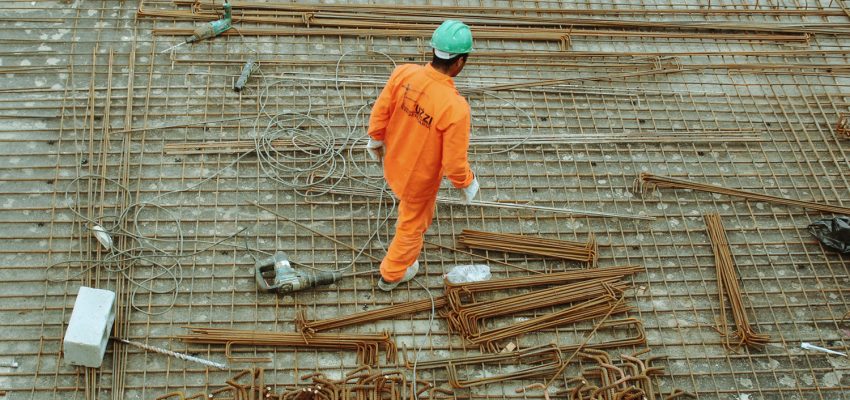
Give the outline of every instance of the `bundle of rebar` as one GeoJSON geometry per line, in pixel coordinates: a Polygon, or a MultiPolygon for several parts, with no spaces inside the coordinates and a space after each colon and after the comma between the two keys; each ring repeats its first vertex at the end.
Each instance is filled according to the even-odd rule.
{"type": "MultiPolygon", "coordinates": [[[[539,376],[550,376],[563,366],[563,362],[561,352],[557,345],[551,344],[522,350],[503,353],[488,354],[422,361],[416,361],[416,369],[423,370],[445,368],[447,371],[449,384],[454,388],[465,388],[505,381],[526,379],[539,376]],[[458,367],[475,365],[484,368],[489,364],[493,364],[494,368],[510,371],[500,375],[491,375],[484,377],[462,379],[458,367]]],[[[413,364],[405,356],[405,366],[409,369],[413,368],[413,364]]]]}
{"type": "Polygon", "coordinates": [[[476,293],[491,291],[501,291],[539,286],[554,285],[562,285],[572,282],[583,281],[591,279],[620,278],[643,271],[643,267],[635,266],[620,266],[616,267],[597,268],[590,270],[583,269],[552,273],[529,275],[525,276],[457,284],[445,281],[445,294],[448,306],[456,312],[467,306],[464,299],[472,296],[476,293]]]}
{"type": "Polygon", "coordinates": [[[635,180],[634,191],[645,193],[660,188],[686,189],[695,190],[731,196],[744,198],[748,200],[753,200],[793,206],[825,212],[839,214],[850,215],[850,208],[808,201],[790,199],[769,195],[703,183],[695,182],[683,179],[654,175],[650,173],[642,172],[639,177],[635,180]]]}
{"type": "MultiPolygon", "coordinates": [[[[847,16],[846,12],[836,8],[786,8],[767,5],[735,9],[736,5],[714,5],[710,8],[690,8],[660,7],[646,8],[636,7],[594,8],[570,7],[566,4],[556,3],[555,7],[542,5],[533,8],[518,6],[464,5],[417,4],[374,4],[366,3],[350,4],[346,3],[290,2],[233,1],[234,7],[241,11],[245,10],[272,11],[276,13],[331,12],[353,12],[366,13],[374,15],[396,14],[423,16],[438,15],[442,17],[459,19],[480,16],[499,16],[511,20],[522,17],[532,19],[551,19],[553,25],[566,25],[571,24],[562,19],[564,15],[624,15],[628,14],[647,15],[735,15],[739,14],[780,16],[795,15],[822,16],[847,16]]],[[[203,2],[199,0],[173,0],[174,4],[192,7],[196,10],[217,10],[221,5],[214,2],[203,2]]],[[[690,24],[704,27],[712,25],[692,22],[690,24]]]]}
{"type": "Polygon", "coordinates": [[[529,333],[553,328],[564,325],[590,320],[608,315],[612,315],[629,311],[633,307],[620,303],[616,297],[610,293],[597,298],[579,303],[562,310],[526,320],[521,322],[480,332],[478,336],[467,338],[471,343],[475,344],[488,351],[494,352],[499,350],[498,342],[503,340],[517,337],[529,333]]]}
{"type": "Polygon", "coordinates": [[[208,392],[201,392],[188,396],[180,391],[171,392],[157,397],[153,400],[199,400],[224,398],[241,399],[273,399],[278,398],[272,391],[272,387],[265,385],[264,372],[264,368],[250,368],[241,371],[225,381],[225,385],[208,392]]]}
{"type": "Polygon", "coordinates": [[[189,327],[189,334],[176,337],[186,343],[203,344],[226,344],[228,351],[231,345],[270,346],[279,346],[337,350],[356,350],[358,355],[358,362],[368,365],[377,365],[380,352],[382,348],[386,355],[386,362],[396,362],[397,347],[388,333],[368,335],[364,334],[317,334],[307,337],[299,333],[289,333],[219,328],[189,327]]]}
{"type": "MultiPolygon", "coordinates": [[[[556,396],[566,395],[568,399],[615,399],[658,400],[661,396],[653,382],[653,377],[665,374],[664,367],[654,366],[653,361],[665,358],[664,356],[641,357],[649,349],[629,354],[621,354],[619,363],[614,361],[607,352],[593,349],[587,349],[577,354],[584,364],[591,365],[582,369],[580,376],[566,377],[567,388],[556,392],[556,396]]],[[[691,394],[674,388],[674,393],[680,393],[676,396],[686,396],[691,394]]]]}
{"type": "Polygon", "coordinates": [[[722,331],[726,338],[726,346],[730,349],[744,345],[751,346],[762,346],[770,340],[769,336],[757,333],[749,323],[740,288],[738,277],[725,231],[719,215],[713,213],[704,215],[708,233],[715,259],[717,278],[718,293],[720,301],[722,331]],[[737,329],[730,333],[727,326],[726,305],[725,297],[728,296],[733,318],[737,329]]]}
{"type": "Polygon", "coordinates": [[[312,321],[307,320],[304,308],[298,311],[295,322],[298,331],[311,336],[318,332],[371,322],[390,319],[400,316],[407,316],[422,312],[445,307],[447,303],[445,297],[441,296],[431,299],[425,299],[395,304],[390,306],[373,310],[346,315],[328,319],[312,321]]]}
{"type": "MultiPolygon", "coordinates": [[[[354,31],[364,31],[362,35],[381,36],[380,31],[386,31],[385,35],[415,37],[428,37],[433,26],[448,18],[461,18],[475,29],[476,35],[482,39],[538,40],[559,40],[573,36],[595,36],[689,38],[725,40],[744,40],[807,41],[812,33],[825,33],[834,34],[847,31],[844,26],[826,23],[801,25],[770,24],[694,23],[664,21],[626,21],[622,19],[580,18],[561,16],[554,18],[535,15],[500,14],[496,13],[474,14],[443,11],[440,15],[434,15],[435,11],[407,10],[402,11],[393,7],[376,8],[372,5],[347,5],[341,9],[329,9],[326,4],[274,4],[259,3],[262,9],[254,8],[251,12],[243,6],[235,6],[240,11],[234,17],[235,21],[300,27],[301,31],[293,34],[332,35],[355,35],[354,31]],[[682,32],[689,29],[697,32],[682,32]]],[[[219,10],[211,7],[198,7],[193,11],[147,9],[141,6],[137,13],[138,18],[155,17],[192,21],[217,19],[219,10]]],[[[270,30],[240,29],[240,33],[274,35],[270,30]]],[[[184,0],[183,4],[193,4],[184,0]]]]}
{"type": "Polygon", "coordinates": [[[601,297],[613,292],[619,295],[628,287],[625,283],[619,282],[619,278],[602,278],[553,287],[491,301],[478,302],[461,307],[459,311],[450,310],[446,313],[446,317],[453,328],[472,341],[481,335],[480,325],[488,318],[522,312],[541,308],[573,303],[601,297]]]}
{"type": "Polygon", "coordinates": [[[402,400],[425,399],[447,399],[453,397],[453,391],[437,388],[429,382],[425,381],[408,379],[401,370],[384,370],[372,368],[368,366],[361,366],[339,379],[333,379],[320,372],[311,373],[301,376],[301,380],[307,381],[307,383],[288,388],[275,398],[282,400],[402,400]]]}
{"type": "Polygon", "coordinates": [[[601,330],[608,330],[610,334],[613,334],[609,331],[627,330],[635,333],[627,337],[582,344],[578,343],[562,345],[558,346],[562,352],[570,352],[585,349],[607,349],[623,347],[632,347],[646,344],[646,334],[641,321],[635,318],[625,318],[609,321],[603,321],[597,329],[601,330]]]}
{"type": "Polygon", "coordinates": [[[527,254],[559,259],[586,262],[592,267],[597,261],[597,246],[594,234],[590,234],[587,242],[579,242],[544,238],[536,236],[489,232],[464,229],[457,240],[458,245],[474,249],[499,251],[510,253],[527,254]]]}
{"type": "Polygon", "coordinates": [[[531,332],[603,316],[627,311],[631,308],[622,304],[622,294],[628,285],[620,280],[624,277],[644,270],[636,266],[619,267],[579,270],[458,284],[446,282],[445,291],[448,306],[442,314],[448,321],[450,326],[470,342],[490,351],[498,351],[497,341],[531,332]],[[515,314],[531,310],[569,304],[568,308],[515,324],[487,330],[481,328],[484,319],[515,314]],[[546,285],[552,287],[493,300],[476,301],[475,294],[490,291],[504,291],[546,285]]]}
{"type": "Polygon", "coordinates": [[[385,370],[375,369],[367,365],[362,365],[338,379],[332,379],[321,372],[313,372],[299,377],[305,383],[290,385],[280,385],[277,390],[265,380],[264,369],[260,368],[245,369],[225,381],[225,385],[208,392],[201,392],[188,396],[179,391],[171,392],[155,398],[155,400],[203,400],[207,399],[262,400],[399,400],[424,399],[435,400],[456,398],[452,391],[434,387],[430,382],[422,381],[411,382],[400,370],[385,370]]]}
{"type": "MultiPolygon", "coordinates": [[[[549,344],[520,350],[458,357],[424,360],[417,360],[415,364],[417,369],[422,370],[445,368],[448,373],[448,381],[454,388],[462,388],[511,380],[524,379],[537,376],[554,376],[553,371],[560,370],[566,361],[560,353],[577,351],[579,346],[574,344],[566,345],[549,344]],[[475,377],[461,378],[458,367],[475,366],[484,366],[484,364],[496,364],[503,369],[510,372],[500,375],[489,375],[484,378],[475,377]]],[[[635,335],[627,338],[605,341],[581,346],[588,352],[595,350],[646,345],[645,333],[641,322],[634,318],[622,319],[602,322],[600,329],[611,331],[625,329],[637,331],[635,335]]],[[[408,369],[413,369],[414,362],[408,358],[407,352],[402,351],[403,365],[408,369]]]]}

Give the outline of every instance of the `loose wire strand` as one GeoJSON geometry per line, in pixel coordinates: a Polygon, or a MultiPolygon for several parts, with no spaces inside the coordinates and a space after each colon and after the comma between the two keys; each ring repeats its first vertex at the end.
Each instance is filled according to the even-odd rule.
{"type": "MultiPolygon", "coordinates": [[[[104,260],[76,260],[81,264],[89,261],[90,266],[65,279],[74,279],[92,268],[103,266],[108,272],[121,272],[135,286],[133,297],[141,289],[156,293],[167,293],[167,290],[154,288],[153,281],[164,276],[173,282],[174,301],[182,276],[181,258],[192,256],[218,245],[225,245],[255,251],[247,246],[223,243],[244,231],[244,229],[200,251],[187,254],[183,253],[185,241],[179,217],[158,203],[166,196],[195,189],[215,178],[252,154],[256,155],[260,168],[266,177],[306,197],[316,197],[328,194],[331,190],[346,181],[354,185],[380,189],[376,216],[378,222],[349,264],[335,270],[339,272],[351,269],[387,225],[398,204],[382,177],[368,173],[354,152],[367,137],[363,127],[371,102],[358,106],[352,117],[346,107],[342,107],[346,130],[344,135],[336,135],[329,123],[310,114],[314,107],[310,88],[297,81],[294,86],[305,94],[306,111],[300,112],[291,111],[273,112],[269,106],[273,89],[291,83],[293,79],[270,79],[264,73],[258,60],[253,69],[262,81],[258,96],[259,110],[253,125],[254,148],[239,155],[228,165],[190,186],[161,193],[149,200],[131,203],[116,215],[106,215],[98,219],[86,217],[74,205],[68,188],[65,192],[67,205],[75,216],[91,225],[101,225],[109,235],[128,237],[136,243],[123,251],[112,249],[104,260]],[[145,234],[138,222],[143,211],[150,209],[165,213],[168,220],[173,221],[176,239],[164,239],[145,234]],[[142,261],[161,270],[143,279],[137,279],[127,273],[132,266],[142,261]],[[275,147],[282,140],[289,142],[294,150],[282,150],[275,147]],[[316,191],[314,185],[327,182],[326,189],[316,191]],[[130,222],[132,231],[118,228],[125,222],[130,222]],[[116,267],[122,263],[131,263],[122,267],[116,267]]],[[[334,76],[335,89],[341,102],[345,101],[341,88],[340,69],[345,59],[356,52],[350,51],[341,55],[337,61],[334,76]]],[[[97,175],[81,175],[70,182],[68,187],[85,179],[100,179],[116,186],[128,199],[130,191],[115,180],[97,175]]],[[[388,59],[395,68],[396,63],[389,55],[376,51],[364,51],[368,55],[378,54],[388,59]]],[[[515,104],[492,93],[487,93],[512,105],[532,121],[531,117],[515,104]]],[[[512,150],[523,143],[519,142],[507,149],[495,152],[478,154],[497,154],[512,150]]],[[[61,265],[70,265],[74,261],[63,261],[51,265],[48,270],[61,265]]],[[[133,307],[141,312],[150,313],[133,303],[133,307]]],[[[174,306],[173,300],[165,311],[174,306]]],[[[531,123],[529,135],[534,131],[531,123]]]]}

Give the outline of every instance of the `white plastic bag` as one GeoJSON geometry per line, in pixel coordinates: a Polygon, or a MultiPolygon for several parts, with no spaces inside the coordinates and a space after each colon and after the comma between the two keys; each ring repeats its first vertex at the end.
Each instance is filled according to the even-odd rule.
{"type": "Polygon", "coordinates": [[[452,268],[445,276],[450,283],[455,284],[474,282],[490,280],[491,276],[490,268],[488,265],[478,264],[472,265],[459,265],[452,268]]]}

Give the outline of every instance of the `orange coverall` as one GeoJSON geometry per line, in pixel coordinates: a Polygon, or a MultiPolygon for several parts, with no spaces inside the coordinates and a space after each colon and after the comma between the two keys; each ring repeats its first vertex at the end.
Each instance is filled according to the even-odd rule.
{"type": "Polygon", "coordinates": [[[464,188],[470,185],[474,177],[469,165],[467,154],[470,130],[470,109],[468,103],[457,91],[452,78],[434,69],[431,65],[423,66],[406,64],[395,68],[373,108],[369,123],[368,133],[372,139],[384,141],[384,176],[389,186],[400,201],[395,235],[380,268],[381,276],[388,282],[396,282],[404,276],[406,269],[417,260],[422,248],[424,234],[432,222],[436,200],[442,177],[446,176],[455,188],[464,188]]]}

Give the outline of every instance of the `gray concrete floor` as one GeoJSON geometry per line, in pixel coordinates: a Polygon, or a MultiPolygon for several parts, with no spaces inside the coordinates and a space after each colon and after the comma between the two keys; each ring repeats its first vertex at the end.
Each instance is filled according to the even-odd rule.
{"type": "MultiPolygon", "coordinates": [[[[187,325],[294,331],[295,304],[306,305],[307,314],[317,319],[385,306],[441,293],[442,273],[473,258],[427,247],[418,282],[389,294],[375,290],[376,275],[361,275],[327,287],[287,297],[258,292],[253,277],[254,257],[285,249],[295,261],[326,269],[349,266],[357,253],[251,206],[256,201],[354,246],[380,255],[391,236],[393,212],[376,199],[335,195],[304,196],[302,171],[316,160],[285,160],[271,178],[255,155],[236,151],[209,152],[200,142],[243,140],[252,146],[257,133],[270,134],[269,115],[303,114],[284,123],[298,126],[308,138],[362,138],[369,107],[393,66],[384,53],[398,62],[424,62],[422,42],[401,38],[228,36],[159,54],[181,38],[154,33],[156,29],[193,26],[163,18],[136,20],[137,1],[2,1],[0,32],[0,140],[3,144],[0,189],[0,361],[17,360],[19,369],[0,368],[0,387],[9,399],[86,398],[86,372],[62,363],[61,341],[78,287],[84,284],[119,291],[122,306],[116,333],[153,345],[224,362],[223,348],[188,346],[171,337],[184,333],[187,325]],[[112,226],[121,249],[139,248],[132,261],[113,265],[86,228],[90,221],[112,226]],[[229,90],[244,61],[256,52],[261,65],[242,94],[229,90]]],[[[489,51],[555,51],[559,45],[543,42],[479,41],[480,52],[457,82],[459,88],[542,79],[577,78],[568,84],[469,96],[475,137],[502,137],[505,143],[473,147],[470,159],[482,185],[481,199],[530,201],[537,205],[650,216],[656,220],[607,219],[441,205],[426,240],[450,245],[464,227],[584,241],[592,232],[600,242],[599,266],[644,265],[627,297],[645,328],[652,354],[666,355],[667,375],[656,381],[662,394],[679,387],[709,399],[840,399],[850,397],[850,360],[799,350],[802,340],[847,353],[850,335],[848,259],[824,248],[805,230],[809,222],[827,215],[800,209],[682,190],[635,193],[632,182],[643,171],[799,199],[847,206],[850,144],[834,129],[841,114],[848,114],[847,37],[818,34],[807,43],[636,38],[574,37],[569,50],[584,52],[634,52],[635,56],[588,57],[552,54],[541,61],[485,54],[489,51]],[[717,211],[723,217],[754,327],[772,337],[766,349],[729,352],[715,328],[719,314],[714,262],[701,214],[717,211]],[[525,144],[504,152],[516,137],[563,137],[559,144],[525,144]],[[624,78],[598,79],[637,72],[642,74],[624,78]],[[755,71],[730,65],[761,65],[755,71]]],[[[131,348],[123,355],[111,346],[93,385],[99,398],[149,399],[176,390],[192,393],[218,387],[236,371],[207,371],[200,366],[131,348]]],[[[399,346],[423,347],[422,359],[478,354],[437,318],[429,335],[428,314],[344,330],[348,332],[392,331],[399,346]]],[[[238,355],[270,356],[266,381],[281,385],[296,383],[296,377],[319,368],[334,377],[357,367],[352,353],[244,348],[238,355]]],[[[380,167],[357,150],[317,169],[336,178],[358,178],[354,186],[380,185],[380,167]]],[[[588,323],[520,337],[520,348],[549,342],[576,343],[593,327],[588,323]]],[[[713,20],[748,23],[847,22],[847,18],[725,16],[713,20]]],[[[510,382],[459,392],[477,398],[522,397],[513,391],[529,382],[510,382]]],[[[492,253],[488,255],[542,271],[580,265],[492,253]]],[[[838,11],[837,4],[822,2],[778,2],[783,7],[819,6],[838,11]]],[[[544,2],[480,2],[484,5],[545,7],[544,2]]],[[[166,1],[144,2],[151,9],[185,9],[166,1]]],[[[365,272],[378,266],[360,256],[353,270],[365,272]]],[[[577,8],[613,8],[609,3],[577,2],[577,8]]],[[[523,273],[493,265],[497,278],[523,273]]],[[[444,373],[421,375],[447,388],[444,373]]],[[[702,21],[694,16],[653,16],[657,19],[702,21]]],[[[474,367],[466,372],[480,377],[495,372],[474,367]]],[[[617,3],[618,7],[651,6],[646,2],[617,3]]],[[[755,2],[723,2],[725,8],[755,2]]]]}

